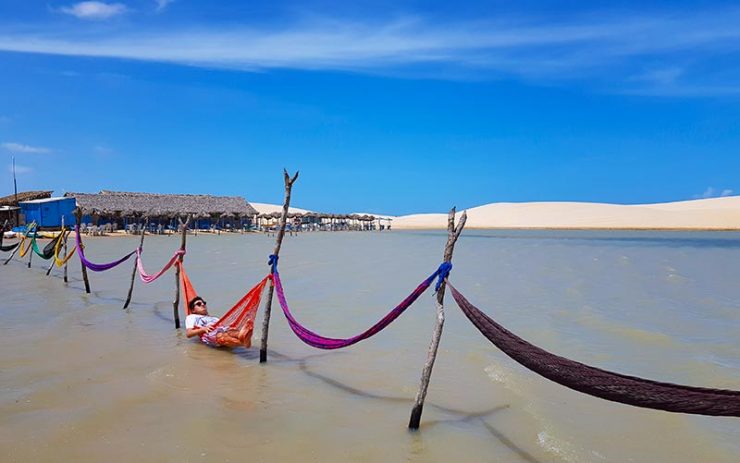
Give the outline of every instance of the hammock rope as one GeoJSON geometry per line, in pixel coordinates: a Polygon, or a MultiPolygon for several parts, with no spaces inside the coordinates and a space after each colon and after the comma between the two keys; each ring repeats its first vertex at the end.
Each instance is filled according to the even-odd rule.
{"type": "MultiPolygon", "coordinates": [[[[267,281],[272,279],[272,275],[268,275],[252,288],[225,313],[214,325],[214,329],[209,333],[201,335],[201,341],[212,346],[226,346],[230,345],[222,342],[222,334],[230,331],[245,332],[244,340],[251,340],[253,332],[254,322],[267,281]]],[[[180,280],[185,306],[186,315],[190,315],[190,302],[198,296],[181,262],[177,259],[175,263],[180,269],[180,280]]]]}
{"type": "Polygon", "coordinates": [[[277,258],[270,257],[269,263],[272,267],[273,282],[278,300],[291,329],[301,341],[313,347],[327,350],[343,348],[355,344],[376,334],[392,323],[427,290],[435,278],[439,278],[437,289],[447,276],[452,266],[448,263],[444,263],[431,275],[420,284],[412,293],[374,325],[358,335],[348,338],[332,338],[323,336],[308,329],[299,323],[293,316],[289,309],[277,267],[277,258]]]}
{"type": "Polygon", "coordinates": [[[532,371],[561,385],[589,395],[612,401],[644,408],[658,409],[671,412],[717,416],[729,416],[740,417],[740,391],[695,387],[655,381],[608,371],[580,363],[548,352],[518,337],[496,322],[472,304],[448,282],[453,298],[467,317],[485,337],[511,358],[532,371]]]}
{"type": "Polygon", "coordinates": [[[56,267],[64,267],[74,254],[77,248],[73,246],[66,256],[62,259],[59,258],[59,254],[62,247],[63,242],[66,242],[68,238],[71,231],[65,228],[62,229],[62,233],[66,233],[65,237],[57,242],[54,252],[54,259],[56,267]]]}
{"type": "Polygon", "coordinates": [[[83,265],[89,269],[96,272],[102,272],[114,268],[127,260],[131,257],[136,254],[136,250],[133,251],[119,259],[109,263],[101,264],[94,263],[88,260],[84,254],[84,247],[81,241],[81,234],[79,230],[79,226],[75,226],[76,236],[76,246],[78,255],[83,265]]]}
{"type": "Polygon", "coordinates": [[[144,283],[150,283],[156,280],[177,263],[178,259],[186,254],[185,250],[181,249],[175,252],[171,259],[169,260],[161,270],[154,274],[148,274],[144,269],[141,256],[143,251],[140,247],[136,249],[136,263],[139,276],[144,283]]]}

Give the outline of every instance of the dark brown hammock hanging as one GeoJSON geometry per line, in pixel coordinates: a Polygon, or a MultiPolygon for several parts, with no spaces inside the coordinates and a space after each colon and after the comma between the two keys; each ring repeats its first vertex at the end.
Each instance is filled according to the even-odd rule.
{"type": "Polygon", "coordinates": [[[548,352],[520,338],[500,325],[474,306],[448,282],[453,297],[463,312],[482,334],[506,354],[525,367],[563,386],[600,398],[635,406],[673,412],[717,416],[729,416],[740,417],[740,391],[694,387],[654,381],[607,371],[586,365],[548,352]]]}

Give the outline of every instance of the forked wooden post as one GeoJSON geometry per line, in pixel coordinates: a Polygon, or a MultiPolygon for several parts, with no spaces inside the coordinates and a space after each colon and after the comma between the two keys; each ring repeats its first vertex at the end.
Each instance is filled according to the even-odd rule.
{"type": "MultiPolygon", "coordinates": [[[[180,328],[179,308],[180,294],[180,265],[177,265],[175,275],[175,297],[173,303],[173,315],[176,329],[180,328]]],[[[182,230],[181,233],[181,245],[180,250],[185,251],[186,245],[187,230],[190,222],[190,217],[189,215],[184,223],[179,217],[178,221],[182,230]]],[[[181,254],[178,259],[179,263],[182,264],[183,260],[183,255],[181,254]]],[[[185,301],[186,305],[189,301],[185,301]]]]}
{"type": "MultiPolygon", "coordinates": [[[[440,341],[445,319],[443,304],[446,284],[443,280],[437,293],[436,306],[437,304],[437,319],[431,343],[429,347],[427,360],[423,369],[420,386],[411,414],[408,427],[415,430],[419,428],[420,421],[431,375],[440,341]]],[[[448,217],[448,239],[445,248],[443,262],[451,262],[455,244],[463,229],[467,218],[466,212],[463,212],[456,227],[455,224],[455,207],[450,210],[448,217]]]]}
{"type": "MultiPolygon", "coordinates": [[[[124,304],[123,309],[125,309],[129,306],[131,299],[134,286],[135,278],[137,271],[138,259],[136,259],[133,266],[131,280],[126,300],[124,304]]],[[[143,249],[143,245],[146,228],[148,228],[148,218],[145,218],[144,222],[143,220],[144,225],[141,229],[141,235],[139,249],[143,249]]]]}
{"type": "MultiPolygon", "coordinates": [[[[299,171],[291,178],[284,168],[285,197],[284,203],[274,250],[272,255],[278,256],[285,233],[286,224],[291,196],[292,185],[298,179],[299,171]]],[[[265,308],[261,337],[260,358],[260,363],[265,363],[267,360],[267,347],[269,326],[274,289],[274,282],[271,281],[265,308]]]]}
{"type": "MultiPolygon", "coordinates": [[[[21,245],[19,244],[11,254],[5,261],[3,265],[7,265],[12,259],[15,255],[20,249],[21,245]]],[[[33,221],[27,228],[27,230],[24,236],[28,237],[26,236],[30,233],[27,232],[34,227],[35,225],[35,221],[33,221]]],[[[20,239],[23,240],[23,238],[20,239]]]]}
{"type": "MultiPolygon", "coordinates": [[[[87,269],[81,258],[80,260],[81,266],[81,270],[85,287],[86,293],[90,294],[90,285],[87,272],[87,269]]],[[[76,221],[76,234],[81,234],[81,227],[82,211],[79,207],[74,210],[76,221]]],[[[78,254],[84,251],[84,247],[80,236],[79,243],[78,254]]]]}

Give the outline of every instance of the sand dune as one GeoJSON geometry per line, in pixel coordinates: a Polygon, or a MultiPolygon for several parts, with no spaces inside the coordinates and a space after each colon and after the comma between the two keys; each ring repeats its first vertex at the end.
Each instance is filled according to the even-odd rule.
{"type": "MultiPolygon", "coordinates": [[[[263,213],[267,214],[275,212],[282,212],[283,205],[278,205],[265,203],[261,203],[249,202],[257,211],[258,213],[263,214],[263,213]]],[[[298,208],[293,207],[289,207],[289,212],[294,213],[303,213],[310,212],[309,210],[298,208]]]]}
{"type": "MultiPolygon", "coordinates": [[[[633,205],[625,205],[594,203],[563,202],[494,203],[468,209],[467,228],[543,228],[624,229],[740,229],[740,196],[727,197],[657,204],[633,205]]],[[[446,227],[446,214],[415,214],[394,218],[393,229],[430,229],[446,227]]]]}

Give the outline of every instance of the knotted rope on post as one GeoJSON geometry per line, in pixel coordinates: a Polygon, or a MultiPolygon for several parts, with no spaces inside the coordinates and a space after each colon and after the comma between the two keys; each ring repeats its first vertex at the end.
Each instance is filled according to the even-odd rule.
{"type": "Polygon", "coordinates": [[[695,387],[655,381],[608,371],[587,365],[550,353],[518,337],[496,322],[468,301],[462,294],[449,284],[454,299],[463,312],[482,334],[507,355],[522,365],[548,379],[571,389],[593,396],[612,401],[644,408],[649,408],[673,412],[717,416],[729,416],[740,417],[740,391],[695,387]]]}
{"type": "Polygon", "coordinates": [[[87,268],[96,272],[102,272],[114,268],[127,260],[131,257],[136,254],[136,250],[133,251],[119,259],[109,263],[101,264],[93,263],[87,259],[84,253],[84,246],[82,245],[79,227],[76,225],[76,244],[81,263],[87,268]]]}
{"type": "Polygon", "coordinates": [[[406,298],[379,321],[364,332],[349,338],[331,338],[320,335],[306,328],[295,319],[289,309],[277,267],[276,259],[270,258],[270,264],[273,268],[272,275],[278,300],[292,330],[300,340],[309,345],[316,348],[329,350],[343,348],[355,344],[376,334],[392,323],[425,292],[437,277],[441,277],[439,285],[449,272],[451,265],[444,262],[435,272],[426,279],[406,298]]]}

